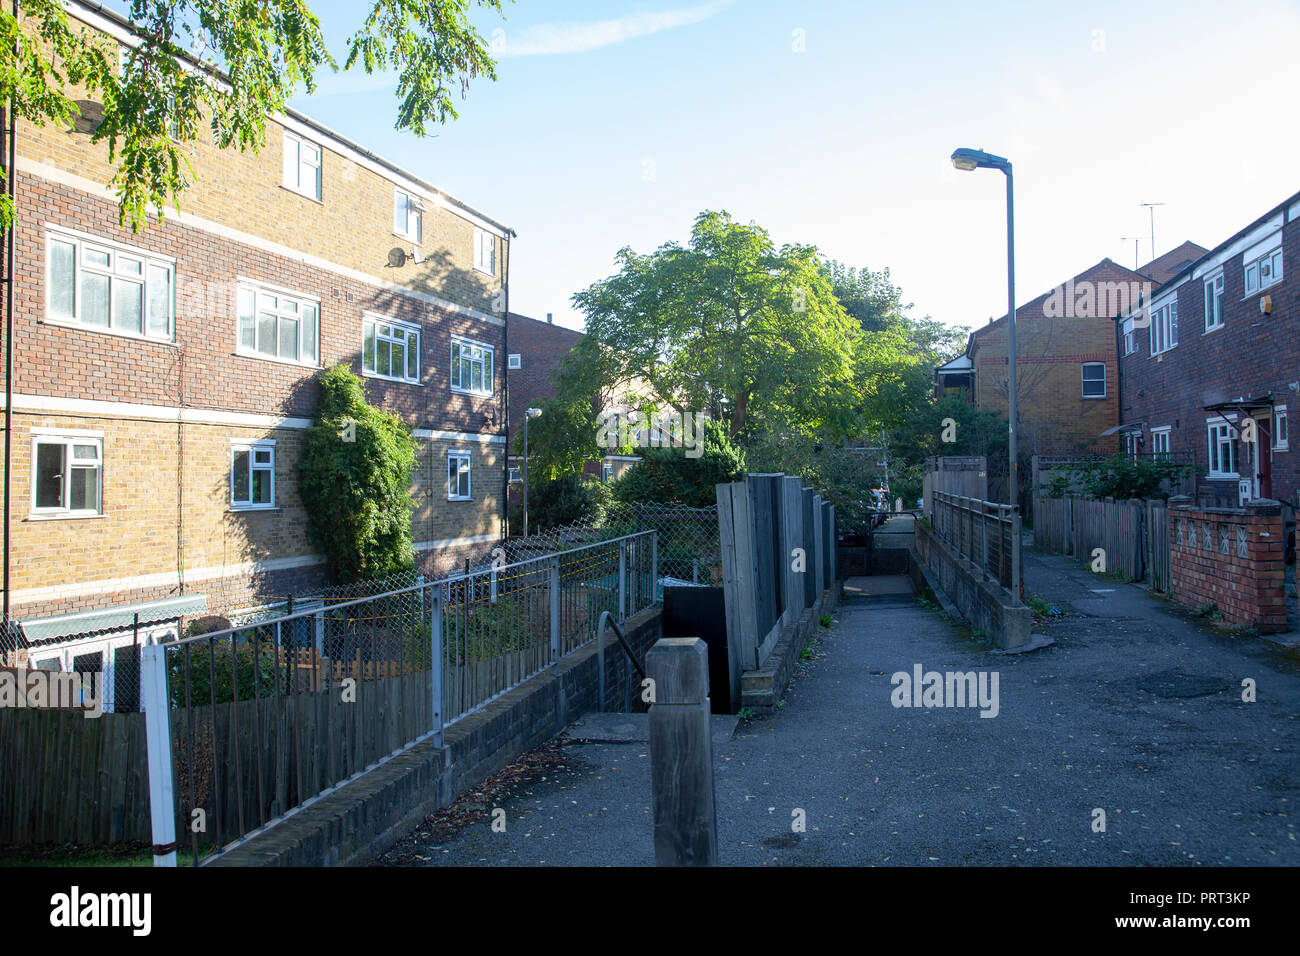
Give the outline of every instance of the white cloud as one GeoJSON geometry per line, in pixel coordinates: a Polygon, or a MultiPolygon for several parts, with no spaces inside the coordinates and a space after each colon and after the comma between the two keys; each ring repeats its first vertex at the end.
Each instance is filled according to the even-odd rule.
{"type": "Polygon", "coordinates": [[[500,58],[523,56],[569,54],[586,52],[639,37],[701,22],[712,17],[730,4],[733,0],[716,0],[707,4],[686,9],[643,13],[602,21],[559,24],[540,24],[527,27],[517,37],[504,30],[489,37],[493,54],[500,58]]]}

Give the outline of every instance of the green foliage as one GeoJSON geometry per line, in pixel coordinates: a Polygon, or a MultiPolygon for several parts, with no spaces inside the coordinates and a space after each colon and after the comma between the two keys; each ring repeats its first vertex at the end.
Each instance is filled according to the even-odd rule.
{"type": "MultiPolygon", "coordinates": [[[[313,93],[320,69],[337,69],[309,0],[277,0],[273,3],[232,3],[225,0],[131,0],[127,13],[141,43],[126,54],[124,68],[119,68],[117,41],[74,23],[58,0],[19,0],[20,24],[5,3],[0,11],[0,48],[6,52],[0,71],[0,100],[13,100],[15,114],[35,124],[70,127],[81,112],[73,97],[95,96],[103,105],[102,117],[91,138],[108,145],[121,222],[138,232],[152,209],[161,221],[166,205],[177,207],[194,174],[187,155],[194,142],[209,135],[222,148],[257,151],[265,144],[267,114],[283,113],[287,102],[302,92],[313,93]]],[[[399,105],[396,127],[423,136],[432,124],[456,118],[454,91],[464,95],[472,77],[496,78],[486,41],[467,21],[474,0],[375,0],[359,30],[349,39],[345,70],[357,65],[366,73],[396,71],[399,105]]],[[[14,213],[6,197],[0,201],[0,225],[7,227],[14,213]]],[[[477,5],[500,13],[501,0],[477,0],[477,5]]]]}
{"type": "MultiPolygon", "coordinates": [[[[235,644],[233,651],[229,634],[210,643],[196,642],[190,645],[188,668],[190,685],[189,700],[195,706],[209,705],[214,699],[217,704],[234,702],[237,677],[239,700],[252,700],[254,696],[269,697],[275,693],[277,679],[284,680],[277,667],[274,641],[270,635],[254,630],[235,644]]],[[[186,700],[186,653],[182,647],[167,652],[168,688],[173,706],[184,707],[186,700]]]]}
{"type": "Polygon", "coordinates": [[[1190,473],[1190,466],[1177,464],[1165,458],[1135,458],[1122,454],[1118,454],[1105,459],[1085,462],[1070,470],[1054,469],[1045,488],[1051,497],[1060,497],[1067,492],[1073,484],[1080,484],[1085,495],[1092,498],[1137,499],[1163,499],[1169,497],[1169,489],[1190,473]]]}
{"type": "Polygon", "coordinates": [[[703,424],[703,449],[698,457],[687,457],[683,448],[651,448],[639,450],[643,459],[631,467],[611,485],[612,498],[621,503],[676,503],[696,507],[705,507],[717,504],[716,484],[741,480],[745,474],[745,457],[743,451],[734,444],[721,423],[707,420],[703,424]]]}
{"type": "MultiPolygon", "coordinates": [[[[554,479],[537,478],[529,474],[529,517],[530,534],[578,523],[596,524],[601,521],[610,501],[608,486],[592,478],[576,474],[563,475],[554,479]]],[[[522,532],[522,502],[519,511],[511,519],[511,526],[522,532]]]]}
{"type": "Polygon", "coordinates": [[[311,427],[306,432],[303,454],[299,463],[299,491],[308,515],[307,533],[311,545],[326,558],[329,575],[337,584],[380,578],[413,567],[414,557],[410,520],[414,506],[409,490],[416,462],[416,444],[406,423],[397,415],[368,405],[360,379],[346,366],[341,364],[320,374],[321,400],[311,427]]]}

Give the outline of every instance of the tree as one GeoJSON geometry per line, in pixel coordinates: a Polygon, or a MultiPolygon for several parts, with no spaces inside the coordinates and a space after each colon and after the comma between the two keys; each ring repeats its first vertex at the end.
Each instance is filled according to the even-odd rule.
{"type": "MultiPolygon", "coordinates": [[[[168,203],[178,208],[193,174],[185,149],[206,122],[218,146],[258,151],[265,143],[265,116],[280,112],[301,89],[312,93],[320,68],[337,69],[309,0],[233,3],[228,0],[130,0],[129,17],[140,44],[130,49],[119,64],[117,42],[94,31],[73,25],[60,0],[18,0],[21,23],[4,4],[0,19],[0,94],[15,115],[38,125],[54,122],[68,127],[79,114],[74,95],[98,96],[104,112],[92,140],[106,143],[117,170],[111,185],[117,190],[121,222],[138,232],[153,209],[160,220],[168,203]]],[[[467,21],[473,4],[501,12],[501,0],[373,0],[368,14],[348,42],[344,70],[359,66],[366,74],[396,70],[399,104],[396,127],[423,137],[430,126],[456,118],[454,88],[464,94],[472,77],[495,79],[495,66],[483,38],[467,21]]],[[[0,200],[0,227],[9,228],[14,213],[8,196],[0,200]]]]}
{"type": "Polygon", "coordinates": [[[731,441],[724,426],[717,422],[705,421],[702,451],[698,457],[687,457],[682,448],[647,448],[640,452],[642,460],[630,468],[612,484],[611,491],[614,499],[623,504],[646,503],[677,503],[695,507],[704,507],[716,505],[716,484],[741,480],[746,473],[744,452],[731,441]]]}
{"type": "Polygon", "coordinates": [[[857,328],[838,303],[810,245],[786,245],[777,250],[765,229],[736,222],[727,212],[704,211],[696,218],[687,247],[671,241],[646,256],[625,247],[617,255],[620,271],[575,295],[572,300],[586,316],[587,335],[601,353],[605,387],[632,387],[651,404],[683,413],[702,411],[727,424],[731,435],[745,440],[762,428],[812,433],[847,427],[853,400],[853,346],[857,328]]]}
{"type": "Polygon", "coordinates": [[[330,577],[336,584],[380,578],[413,567],[414,559],[411,518],[414,507],[409,488],[416,463],[416,444],[408,425],[398,415],[368,405],[360,379],[342,363],[320,374],[321,400],[312,425],[307,429],[303,454],[299,464],[300,494],[308,515],[307,536],[314,549],[325,556],[330,577]]]}

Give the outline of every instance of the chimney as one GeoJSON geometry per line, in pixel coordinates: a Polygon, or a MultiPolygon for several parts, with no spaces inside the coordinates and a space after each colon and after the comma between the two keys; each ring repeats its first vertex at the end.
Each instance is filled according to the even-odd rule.
{"type": "Polygon", "coordinates": [[[546,317],[548,324],[553,324],[553,314],[548,312],[546,317]]]}

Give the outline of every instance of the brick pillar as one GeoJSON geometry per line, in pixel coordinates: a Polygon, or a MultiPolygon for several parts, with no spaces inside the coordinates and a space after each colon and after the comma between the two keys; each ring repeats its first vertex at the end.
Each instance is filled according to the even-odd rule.
{"type": "Polygon", "coordinates": [[[1280,503],[1271,499],[1258,499],[1246,503],[1248,563],[1252,571],[1253,596],[1257,618],[1256,625],[1261,633],[1278,633],[1286,630],[1285,575],[1285,545],[1280,503]]]}

